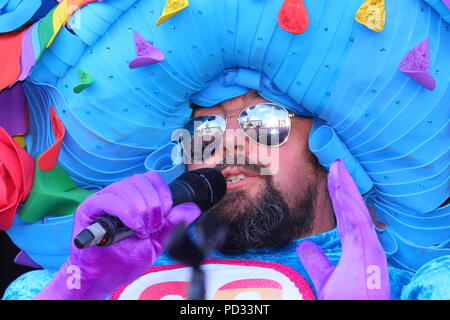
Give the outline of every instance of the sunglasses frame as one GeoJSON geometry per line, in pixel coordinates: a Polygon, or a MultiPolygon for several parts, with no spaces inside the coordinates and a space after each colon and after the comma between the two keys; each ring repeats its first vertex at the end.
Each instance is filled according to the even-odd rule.
{"type": "MultiPolygon", "coordinates": [[[[255,143],[262,146],[271,148],[274,147],[279,147],[288,141],[291,132],[292,124],[291,118],[297,116],[293,113],[290,113],[286,108],[278,104],[270,102],[265,103],[259,103],[245,107],[237,116],[236,119],[238,121],[239,127],[247,138],[248,138],[255,143]],[[251,136],[247,134],[242,126],[240,119],[243,112],[244,112],[250,108],[259,106],[260,105],[268,105],[272,106],[279,107],[287,114],[289,122],[288,123],[288,127],[289,131],[286,137],[282,143],[275,145],[268,145],[254,140],[251,136]]],[[[192,118],[187,122],[183,128],[192,121],[195,123],[195,119],[197,118],[209,116],[215,116],[220,118],[225,121],[225,130],[227,126],[228,117],[224,117],[218,114],[213,113],[211,114],[205,115],[192,118]]],[[[185,155],[188,156],[190,160],[192,160],[191,156],[186,152],[185,147],[183,142],[179,141],[181,145],[185,155]]],[[[225,131],[221,131],[221,137],[225,132],[225,131]]],[[[194,134],[192,138],[196,135],[194,134]]]]}

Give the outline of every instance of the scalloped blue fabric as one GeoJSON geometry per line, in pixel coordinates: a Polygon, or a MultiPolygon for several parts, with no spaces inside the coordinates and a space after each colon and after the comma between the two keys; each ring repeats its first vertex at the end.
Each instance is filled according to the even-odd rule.
{"type": "Polygon", "coordinates": [[[17,213],[15,217],[13,225],[10,229],[6,231],[8,235],[15,245],[25,251],[32,260],[46,270],[58,271],[62,264],[66,262],[69,256],[73,225],[73,215],[63,216],[49,216],[35,223],[27,223],[23,222],[17,213]]]}
{"type": "Polygon", "coordinates": [[[17,29],[26,24],[37,12],[41,6],[42,0],[4,0],[0,2],[0,33],[5,33],[13,31],[17,29]]]}
{"type": "MultiPolygon", "coordinates": [[[[190,6],[159,26],[155,24],[166,3],[162,0],[107,0],[87,5],[72,17],[36,66],[25,86],[36,134],[27,138],[32,154],[41,153],[53,138],[42,109],[53,105],[67,130],[59,162],[80,187],[99,188],[130,175],[147,171],[149,158],[158,163],[151,155],[168,143],[173,130],[182,126],[190,116],[189,99],[207,89],[226,70],[240,68],[261,72],[279,92],[288,97],[300,108],[320,120],[334,132],[335,139],[323,153],[327,158],[340,156],[338,152],[345,152],[349,163],[354,166],[354,177],[362,193],[371,188],[376,213],[388,223],[388,230],[379,235],[392,253],[391,260],[407,268],[416,270],[431,258],[447,254],[450,222],[449,207],[438,208],[449,196],[449,133],[448,129],[450,90],[450,32],[446,11],[436,1],[404,0],[389,1],[386,5],[387,19],[383,33],[375,33],[355,21],[354,14],[365,0],[304,0],[310,18],[308,31],[300,35],[289,34],[278,26],[276,17],[283,0],[246,1],[232,0],[191,0],[190,6]],[[397,70],[401,60],[417,43],[430,39],[430,71],[437,84],[435,91],[428,90],[397,70]],[[135,57],[133,29],[164,53],[166,61],[137,69],[128,69],[128,63],[135,57]],[[79,81],[77,72],[79,68],[95,76],[93,85],[77,95],[71,90],[79,81]],[[408,239],[420,239],[431,233],[426,224],[436,220],[438,231],[433,241],[417,243],[408,239]],[[424,248],[433,253],[422,255],[424,248]]],[[[171,170],[168,166],[163,170],[169,179],[171,170]]],[[[174,165],[172,170],[181,170],[174,165]]]]}
{"type": "Polygon", "coordinates": [[[205,107],[211,107],[221,102],[244,94],[251,90],[256,90],[261,96],[270,101],[276,102],[293,111],[296,115],[306,117],[312,117],[311,113],[294,101],[287,95],[276,87],[272,80],[261,72],[247,68],[232,68],[226,70],[211,81],[205,89],[193,95],[189,98],[191,102],[197,105],[205,107]]]}
{"type": "Polygon", "coordinates": [[[442,19],[443,19],[449,23],[450,23],[450,8],[447,7],[443,2],[443,0],[423,0],[431,6],[441,15],[442,19]]]}
{"type": "Polygon", "coordinates": [[[365,194],[373,188],[373,182],[358,162],[352,155],[343,142],[339,138],[335,132],[330,126],[313,123],[309,138],[309,147],[318,159],[319,163],[328,170],[331,164],[338,159],[341,159],[344,163],[346,167],[356,184],[360,193],[365,194]]]}

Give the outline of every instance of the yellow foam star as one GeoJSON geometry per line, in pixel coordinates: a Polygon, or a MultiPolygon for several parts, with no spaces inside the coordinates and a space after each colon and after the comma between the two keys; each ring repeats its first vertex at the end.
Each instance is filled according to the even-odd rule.
{"type": "Polygon", "coordinates": [[[158,19],[156,23],[156,25],[158,25],[164,22],[188,6],[188,0],[167,0],[165,6],[161,15],[158,19]]]}
{"type": "Polygon", "coordinates": [[[61,28],[65,25],[73,13],[85,5],[92,2],[99,1],[97,0],[62,0],[55,8],[50,14],[52,14],[53,34],[46,46],[46,48],[50,47],[61,28]]]}
{"type": "Polygon", "coordinates": [[[385,2],[384,0],[368,0],[357,10],[355,17],[356,21],[364,25],[375,32],[379,32],[383,31],[386,17],[385,2]]]}
{"type": "Polygon", "coordinates": [[[68,18],[68,0],[62,0],[56,7],[53,14],[53,35],[50,40],[46,47],[47,48],[52,44],[56,36],[63,25],[64,25],[68,18]]]}

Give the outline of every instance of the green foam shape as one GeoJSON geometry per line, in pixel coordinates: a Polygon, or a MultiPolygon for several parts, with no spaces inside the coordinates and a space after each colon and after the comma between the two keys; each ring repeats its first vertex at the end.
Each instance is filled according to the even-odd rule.
{"type": "Polygon", "coordinates": [[[78,69],[78,73],[80,81],[80,83],[76,86],[74,87],[73,91],[78,94],[79,93],[81,92],[89,86],[94,82],[94,78],[84,71],[80,69],[78,69]]]}
{"type": "Polygon", "coordinates": [[[54,7],[39,23],[38,30],[39,34],[39,38],[41,50],[41,55],[45,50],[47,45],[52,37],[54,32],[53,27],[53,16],[55,8],[54,7]]]}
{"type": "Polygon", "coordinates": [[[82,189],[76,186],[61,166],[57,164],[51,171],[43,171],[39,169],[37,158],[33,186],[26,202],[19,213],[21,220],[27,223],[33,223],[51,215],[66,216],[74,213],[79,204],[88,196],[94,193],[93,191],[82,189]]]}

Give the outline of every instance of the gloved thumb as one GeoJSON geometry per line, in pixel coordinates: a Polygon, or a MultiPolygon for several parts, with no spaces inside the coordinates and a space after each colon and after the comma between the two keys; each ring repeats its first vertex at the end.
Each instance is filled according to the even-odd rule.
{"type": "Polygon", "coordinates": [[[199,207],[194,203],[183,203],[172,208],[171,212],[170,213],[167,218],[169,223],[174,224],[172,225],[177,225],[181,222],[182,222],[186,225],[190,224],[200,215],[201,211],[199,207]]]}
{"type": "Polygon", "coordinates": [[[183,203],[172,208],[171,212],[169,214],[166,219],[164,227],[154,237],[155,240],[159,240],[162,244],[164,241],[171,232],[179,223],[183,223],[187,226],[190,224],[200,215],[201,211],[199,207],[194,203],[183,203]]]}
{"type": "Polygon", "coordinates": [[[308,241],[302,241],[297,247],[297,254],[302,263],[311,279],[316,289],[317,293],[320,293],[323,286],[335,267],[334,267],[326,256],[318,246],[312,242],[308,241]]]}

